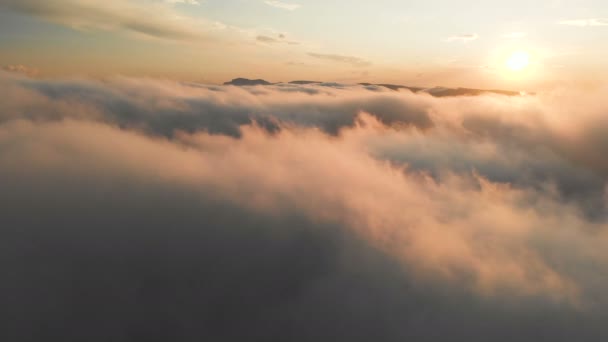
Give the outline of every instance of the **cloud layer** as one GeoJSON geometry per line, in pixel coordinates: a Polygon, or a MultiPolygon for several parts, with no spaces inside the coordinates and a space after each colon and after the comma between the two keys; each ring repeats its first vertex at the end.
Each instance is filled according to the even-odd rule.
{"type": "Polygon", "coordinates": [[[1,287],[8,339],[15,341],[77,338],[83,340],[186,340],[401,341],[409,339],[437,341],[512,340],[596,341],[607,337],[604,325],[608,304],[605,275],[608,264],[608,172],[605,103],[602,93],[560,92],[529,97],[484,96],[441,98],[360,86],[328,85],[287,85],[248,87],[225,87],[117,77],[103,82],[90,80],[37,80],[18,74],[0,73],[0,88],[6,96],[0,104],[0,213],[2,266],[7,272],[1,287]]]}

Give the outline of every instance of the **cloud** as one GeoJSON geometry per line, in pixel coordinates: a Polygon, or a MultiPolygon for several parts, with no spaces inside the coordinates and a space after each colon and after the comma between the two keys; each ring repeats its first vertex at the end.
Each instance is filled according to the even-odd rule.
{"type": "MultiPolygon", "coordinates": [[[[51,1],[43,2],[32,0],[0,0],[0,6],[25,14],[37,17],[62,25],[81,30],[104,30],[123,31],[161,39],[183,41],[206,41],[213,40],[217,34],[217,25],[203,21],[181,16],[167,3],[158,3],[141,1],[111,0],[106,1],[78,0],[51,1]]],[[[186,3],[195,4],[190,1],[186,3]]]]}
{"type": "Polygon", "coordinates": [[[448,42],[454,42],[454,41],[466,43],[472,41],[476,40],[480,37],[476,34],[460,34],[462,35],[457,35],[449,37],[445,40],[448,42]]]}
{"type": "Polygon", "coordinates": [[[287,40],[286,39],[285,35],[281,34],[279,34],[276,38],[264,35],[260,35],[256,36],[256,40],[263,43],[270,44],[276,44],[276,43],[292,45],[299,45],[299,42],[287,40]]]}
{"type": "Polygon", "coordinates": [[[20,65],[8,65],[1,68],[5,71],[11,72],[20,73],[31,76],[34,76],[38,74],[38,70],[33,68],[32,68],[22,65],[18,64],[20,65]]]}
{"type": "Polygon", "coordinates": [[[280,1],[272,0],[267,0],[263,2],[270,6],[278,8],[285,10],[292,11],[299,9],[302,5],[292,3],[288,3],[280,1]]]}
{"type": "Polygon", "coordinates": [[[194,5],[200,5],[200,2],[197,0],[166,0],[167,3],[171,3],[174,4],[178,3],[194,5]]]}
{"type": "Polygon", "coordinates": [[[116,77],[105,81],[32,79],[17,73],[0,73],[0,185],[0,265],[6,271],[1,285],[3,307],[12,317],[4,332],[13,340],[35,339],[132,340],[211,340],[370,341],[429,340],[433,341],[508,340],[536,341],[539,335],[554,341],[606,339],[605,318],[608,301],[604,271],[608,265],[608,192],[606,99],[604,91],[580,93],[570,90],[522,97],[492,96],[439,98],[403,91],[368,91],[364,86],[282,85],[240,88],[116,77]]]}
{"type": "Polygon", "coordinates": [[[577,26],[583,27],[600,26],[608,26],[608,19],[604,18],[592,18],[588,19],[583,19],[567,20],[561,21],[558,23],[562,25],[577,26]]]}
{"type": "Polygon", "coordinates": [[[285,65],[299,67],[311,67],[312,65],[310,64],[298,61],[287,61],[285,64],[285,65]]]}
{"type": "Polygon", "coordinates": [[[360,67],[366,67],[371,65],[371,62],[357,57],[332,54],[308,53],[309,56],[319,59],[335,62],[349,64],[353,66],[360,67]]]}
{"type": "MultiPolygon", "coordinates": [[[[342,127],[354,125],[356,118],[361,110],[374,114],[386,124],[414,125],[424,130],[432,126],[431,118],[422,104],[418,107],[391,92],[361,94],[358,87],[352,89],[341,85],[323,84],[318,87],[313,86],[283,85],[274,87],[254,88],[229,87],[218,90],[213,86],[193,84],[176,84],[171,87],[171,96],[167,98],[166,83],[146,82],[135,79],[116,79],[111,86],[85,80],[65,82],[28,81],[24,87],[44,96],[52,98],[58,96],[63,100],[55,104],[78,102],[88,106],[92,112],[104,112],[103,117],[121,126],[136,128],[155,135],[171,136],[177,131],[197,131],[202,129],[215,133],[238,136],[240,126],[256,121],[265,124],[269,129],[278,128],[275,119],[302,126],[319,128],[330,134],[337,134],[342,127]],[[157,107],[148,104],[155,97],[168,99],[157,107]],[[276,94],[281,99],[290,100],[275,103],[276,94]],[[176,97],[174,92],[181,92],[185,97],[176,97]],[[332,117],[324,116],[324,112],[333,112],[332,117]],[[308,97],[309,93],[320,94],[313,98],[308,97]],[[307,103],[302,107],[302,100],[307,103]],[[133,98],[141,99],[133,102],[133,98]]],[[[32,113],[30,117],[40,120],[77,118],[78,111],[67,111],[61,106],[49,105],[48,110],[32,113]]],[[[0,122],[11,117],[0,115],[0,122]]]]}
{"type": "Polygon", "coordinates": [[[280,42],[280,40],[272,37],[262,35],[258,35],[256,38],[257,41],[265,43],[276,43],[280,42]]]}

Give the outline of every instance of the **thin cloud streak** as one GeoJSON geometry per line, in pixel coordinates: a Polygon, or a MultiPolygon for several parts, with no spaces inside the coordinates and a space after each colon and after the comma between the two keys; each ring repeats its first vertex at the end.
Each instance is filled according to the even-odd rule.
{"type": "Polygon", "coordinates": [[[580,19],[568,20],[560,21],[559,24],[564,25],[572,26],[585,27],[608,26],[608,18],[591,18],[587,19],[580,19]]]}
{"type": "Polygon", "coordinates": [[[295,41],[287,40],[285,36],[281,34],[276,38],[264,35],[260,35],[256,36],[256,41],[263,43],[270,44],[280,44],[295,45],[299,45],[300,43],[295,41]]]}
{"type": "Polygon", "coordinates": [[[178,4],[178,3],[185,4],[196,5],[200,5],[200,2],[197,0],[166,0],[167,3],[178,4]]]}
{"type": "Polygon", "coordinates": [[[464,34],[460,35],[457,35],[449,37],[444,40],[447,42],[454,42],[456,41],[465,43],[473,41],[478,39],[480,37],[476,34],[464,34]]]}
{"type": "Polygon", "coordinates": [[[299,9],[301,6],[300,4],[281,2],[283,1],[271,0],[267,0],[263,2],[270,6],[281,9],[285,10],[292,11],[299,9]]]}
{"type": "Polygon", "coordinates": [[[308,53],[309,56],[318,59],[335,62],[349,64],[353,66],[360,67],[364,67],[371,66],[371,62],[358,57],[349,56],[334,54],[312,53],[308,53]]]}

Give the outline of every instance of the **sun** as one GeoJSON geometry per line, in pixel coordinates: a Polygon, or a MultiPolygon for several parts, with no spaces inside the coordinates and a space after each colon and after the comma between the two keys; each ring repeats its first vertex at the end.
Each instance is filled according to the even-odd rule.
{"type": "Polygon", "coordinates": [[[511,54],[507,60],[506,63],[507,68],[514,72],[521,71],[528,67],[530,63],[530,58],[529,54],[525,51],[519,50],[521,51],[516,51],[511,54]]]}

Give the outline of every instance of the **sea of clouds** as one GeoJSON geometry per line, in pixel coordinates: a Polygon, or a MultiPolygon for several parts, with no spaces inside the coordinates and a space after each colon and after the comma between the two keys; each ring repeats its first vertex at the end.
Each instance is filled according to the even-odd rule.
{"type": "Polygon", "coordinates": [[[560,90],[529,96],[490,95],[440,98],[383,88],[332,84],[238,87],[131,78],[46,80],[0,70],[0,263],[4,274],[0,286],[0,329],[9,341],[482,341],[598,341],[608,337],[608,161],[608,89],[590,91],[560,90]]]}

